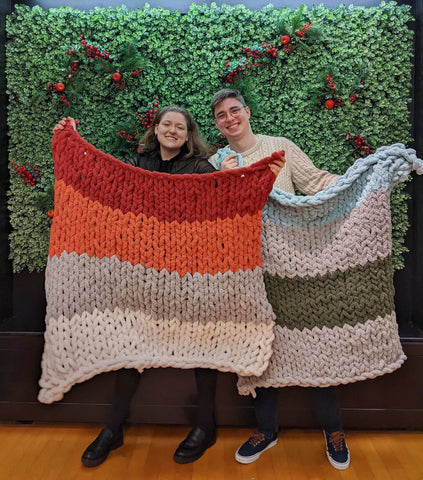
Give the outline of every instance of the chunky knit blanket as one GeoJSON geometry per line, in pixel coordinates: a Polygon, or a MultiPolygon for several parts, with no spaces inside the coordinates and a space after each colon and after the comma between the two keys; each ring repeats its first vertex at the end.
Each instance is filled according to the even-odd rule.
{"type": "Polygon", "coordinates": [[[401,144],[378,148],[376,153],[358,161],[334,184],[315,195],[300,197],[274,189],[263,213],[263,267],[268,296],[276,315],[274,350],[268,369],[259,377],[239,377],[238,388],[241,394],[255,394],[256,387],[309,386],[323,387],[367,379],[391,372],[400,367],[406,358],[401,348],[394,308],[393,273],[391,263],[391,221],[389,200],[391,190],[396,183],[406,180],[412,170],[423,174],[423,162],[416,157],[414,150],[407,149],[401,144]]]}
{"type": "Polygon", "coordinates": [[[141,370],[148,367],[208,367],[245,375],[260,375],[266,368],[272,352],[274,314],[266,296],[262,270],[261,245],[262,212],[275,178],[269,167],[276,154],[249,168],[203,175],[173,175],[147,171],[128,165],[98,150],[84,140],[67,124],[64,129],[54,134],[52,146],[55,169],[55,204],[46,274],[46,327],[39,400],[47,404],[59,400],[75,383],[84,381],[99,373],[124,367],[141,370]]]}

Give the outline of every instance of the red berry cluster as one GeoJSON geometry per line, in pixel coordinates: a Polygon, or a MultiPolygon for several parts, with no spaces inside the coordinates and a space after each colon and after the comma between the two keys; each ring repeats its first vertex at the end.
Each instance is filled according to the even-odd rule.
{"type": "MultiPolygon", "coordinates": [[[[259,50],[253,47],[246,47],[240,49],[242,53],[244,53],[248,59],[249,58],[258,59],[262,57],[263,51],[261,50],[259,50]]],[[[229,62],[227,59],[225,63],[227,67],[228,65],[229,67],[229,62]]]]}
{"type": "Polygon", "coordinates": [[[349,103],[351,104],[353,103],[357,100],[357,96],[354,94],[350,96],[349,103]]]}
{"type": "Polygon", "coordinates": [[[336,89],[336,85],[335,85],[332,77],[328,74],[327,73],[326,78],[330,89],[332,90],[336,89]]]}
{"type": "Polygon", "coordinates": [[[67,95],[62,94],[60,97],[61,101],[69,108],[71,108],[71,105],[68,100],[66,96],[67,95]]]}
{"type": "Polygon", "coordinates": [[[263,48],[264,52],[268,57],[272,58],[276,58],[277,56],[277,51],[275,46],[270,44],[266,44],[263,42],[262,41],[261,47],[263,48]]]}
{"type": "Polygon", "coordinates": [[[141,121],[142,128],[147,129],[151,127],[153,119],[155,115],[159,109],[159,99],[157,96],[154,103],[149,103],[147,107],[146,111],[142,112],[143,113],[136,112],[139,118],[140,123],[141,121]]]}
{"type": "Polygon", "coordinates": [[[347,141],[352,140],[355,145],[355,147],[366,155],[368,155],[372,153],[374,149],[373,147],[367,144],[363,137],[356,134],[352,136],[351,132],[348,132],[345,137],[344,139],[347,141]]]}
{"type": "Polygon", "coordinates": [[[132,77],[135,77],[141,73],[142,71],[142,69],[139,69],[135,70],[136,71],[130,73],[131,78],[132,77]]]}
{"type": "Polygon", "coordinates": [[[13,160],[13,167],[16,174],[22,178],[23,183],[32,186],[36,185],[41,176],[38,169],[34,166],[28,163],[24,164],[18,165],[13,160]]]}
{"type": "Polygon", "coordinates": [[[125,139],[127,141],[132,141],[139,133],[138,129],[133,135],[132,135],[128,133],[124,130],[120,130],[116,129],[115,131],[116,131],[118,135],[121,139],[125,139]]]}
{"type": "Polygon", "coordinates": [[[80,52],[87,55],[89,59],[93,59],[97,60],[101,58],[110,62],[114,61],[109,56],[109,52],[104,51],[102,52],[100,51],[98,46],[89,44],[84,39],[83,35],[80,36],[80,41],[83,46],[86,49],[80,52]]]}
{"type": "Polygon", "coordinates": [[[80,65],[80,60],[73,62],[71,66],[71,70],[70,73],[69,78],[74,77],[74,76],[78,69],[80,65]]]}
{"type": "Polygon", "coordinates": [[[241,48],[241,52],[245,53],[247,58],[260,59],[264,53],[271,58],[277,58],[277,50],[275,46],[262,42],[261,46],[255,47],[257,46],[241,48]]]}
{"type": "Polygon", "coordinates": [[[297,36],[304,38],[306,35],[306,33],[310,31],[311,27],[313,24],[313,22],[309,23],[307,23],[302,26],[296,33],[297,36]]]}
{"type": "Polygon", "coordinates": [[[225,69],[223,75],[223,81],[226,83],[232,83],[237,77],[239,73],[244,72],[243,76],[245,77],[247,73],[246,74],[245,70],[250,70],[251,68],[261,66],[262,64],[251,60],[251,58],[240,58],[238,62],[232,63],[227,60],[225,62],[225,69]]]}

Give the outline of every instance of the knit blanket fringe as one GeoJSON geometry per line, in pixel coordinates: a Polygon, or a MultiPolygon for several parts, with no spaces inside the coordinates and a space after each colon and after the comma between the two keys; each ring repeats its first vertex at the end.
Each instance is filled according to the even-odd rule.
{"type": "Polygon", "coordinates": [[[257,387],[311,386],[324,387],[372,378],[397,370],[406,359],[400,343],[394,305],[393,271],[391,261],[391,233],[390,194],[394,185],[407,179],[412,170],[423,174],[423,161],[416,157],[415,151],[399,144],[379,148],[375,153],[355,162],[337,182],[313,196],[295,196],[274,188],[263,212],[262,249],[264,273],[268,298],[276,315],[275,334],[272,357],[267,370],[259,377],[239,377],[238,389],[241,394],[254,394],[257,387]]]}
{"type": "Polygon", "coordinates": [[[249,168],[210,174],[174,175],[146,171],[126,164],[102,152],[87,142],[67,124],[63,130],[54,133],[52,147],[55,170],[55,203],[46,273],[46,327],[39,397],[40,402],[49,403],[59,400],[75,383],[82,382],[101,372],[123,368],[178,367],[182,368],[205,367],[247,375],[259,375],[265,371],[272,353],[274,314],[266,296],[262,269],[261,246],[262,212],[275,178],[268,165],[282,155],[277,153],[249,168]]]}

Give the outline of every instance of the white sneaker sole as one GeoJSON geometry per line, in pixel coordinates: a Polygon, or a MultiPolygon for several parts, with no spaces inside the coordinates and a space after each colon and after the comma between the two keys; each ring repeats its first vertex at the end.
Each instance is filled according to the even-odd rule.
{"type": "Polygon", "coordinates": [[[264,449],[262,451],[248,457],[239,455],[239,448],[235,454],[235,457],[236,461],[242,464],[248,464],[252,463],[258,459],[262,453],[276,445],[278,440],[277,438],[272,442],[264,449]]]}
{"type": "Polygon", "coordinates": [[[327,451],[327,456],[330,463],[335,469],[340,470],[344,470],[348,468],[350,464],[350,458],[348,455],[348,459],[347,462],[343,463],[336,462],[336,461],[332,459],[332,458],[327,451]]]}

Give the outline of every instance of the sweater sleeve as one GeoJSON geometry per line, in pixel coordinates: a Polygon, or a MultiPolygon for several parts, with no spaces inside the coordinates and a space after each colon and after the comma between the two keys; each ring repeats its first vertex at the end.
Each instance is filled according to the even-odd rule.
{"type": "Polygon", "coordinates": [[[198,159],[196,160],[195,169],[195,173],[203,174],[206,173],[212,173],[216,171],[216,168],[206,159],[198,159]]]}
{"type": "Polygon", "coordinates": [[[328,171],[318,169],[307,155],[298,147],[293,143],[289,141],[289,154],[291,158],[292,180],[296,187],[305,195],[313,195],[330,185],[336,182],[339,177],[339,175],[329,173],[328,171]]]}

